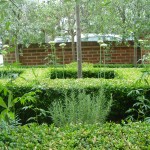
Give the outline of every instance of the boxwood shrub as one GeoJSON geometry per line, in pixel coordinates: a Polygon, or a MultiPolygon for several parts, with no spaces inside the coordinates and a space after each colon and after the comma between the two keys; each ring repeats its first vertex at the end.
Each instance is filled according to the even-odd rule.
{"type": "MultiPolygon", "coordinates": [[[[71,90],[77,90],[84,89],[88,94],[92,94],[97,92],[102,85],[105,90],[106,95],[112,94],[113,100],[113,104],[108,120],[119,121],[127,116],[126,111],[134,104],[136,99],[136,95],[132,95],[128,96],[128,93],[132,90],[138,89],[142,89],[146,91],[145,93],[146,97],[150,99],[150,89],[149,85],[145,85],[145,83],[135,84],[135,81],[140,77],[141,73],[141,69],[131,68],[125,69],[113,69],[115,73],[115,79],[92,78],[74,79],[50,79],[49,76],[50,68],[34,68],[34,70],[28,68],[23,71],[20,77],[8,84],[7,80],[1,79],[0,84],[7,85],[10,90],[12,90],[14,97],[20,97],[26,93],[32,91],[36,93],[37,102],[28,104],[28,105],[32,105],[36,108],[43,109],[47,111],[49,107],[54,100],[64,99],[64,92],[71,92],[71,90]]],[[[16,111],[20,118],[22,123],[26,123],[27,119],[35,116],[35,111],[31,109],[29,110],[23,110],[20,108],[24,107],[18,103],[16,106],[16,111]]],[[[43,117],[45,116],[39,116],[40,123],[45,122],[51,122],[51,118],[49,116],[43,117]]],[[[40,114],[40,110],[38,113],[40,114]]]]}
{"type": "MultiPolygon", "coordinates": [[[[86,79],[77,80],[71,79],[73,80],[67,79],[63,79],[65,80],[59,79],[54,80],[56,81],[52,81],[51,85],[46,84],[49,81],[45,81],[45,84],[43,82],[43,85],[38,85],[34,87],[30,85],[26,86],[20,86],[14,85],[9,87],[13,92],[14,93],[14,97],[22,96],[23,94],[31,91],[35,91],[37,96],[37,102],[32,104],[35,107],[47,111],[49,107],[54,100],[64,99],[64,92],[71,92],[71,90],[75,90],[77,91],[81,89],[85,89],[85,90],[88,94],[92,94],[98,92],[99,88],[104,85],[106,96],[112,94],[113,99],[113,103],[110,114],[109,115],[108,120],[117,121],[119,121],[127,116],[126,111],[133,106],[134,102],[135,104],[136,96],[134,95],[128,96],[128,93],[132,90],[137,89],[137,87],[125,85],[125,81],[122,86],[117,83],[110,81],[106,83],[99,81],[101,80],[95,79],[90,79],[92,80],[86,79]],[[36,92],[37,90],[41,92],[36,92]]],[[[20,117],[23,124],[27,122],[25,121],[31,117],[35,117],[35,112],[31,109],[32,110],[27,110],[25,111],[21,110],[22,106],[18,104],[16,107],[16,112],[18,112],[19,116],[20,117]]],[[[52,118],[39,116],[39,121],[40,123],[45,122],[51,123],[51,119],[52,118]]],[[[144,85],[143,89],[147,90],[147,98],[149,97],[150,99],[150,88],[145,86],[144,85]]]]}
{"type": "MultiPolygon", "coordinates": [[[[101,65],[101,67],[112,68],[134,68],[135,66],[132,64],[104,64],[106,65],[102,64],[94,64],[93,67],[96,68],[100,68],[101,65]]],[[[145,66],[148,67],[150,66],[150,64],[137,64],[136,68],[137,67],[138,68],[144,68],[145,66]]]]}
{"type": "Polygon", "coordinates": [[[135,66],[132,64],[104,64],[106,65],[102,64],[94,64],[93,67],[98,68],[101,66],[101,67],[105,67],[104,66],[108,68],[133,68],[135,66]]]}
{"type": "MultiPolygon", "coordinates": [[[[83,69],[82,75],[83,73],[83,78],[102,78],[111,79],[115,77],[115,75],[114,70],[109,70],[111,69],[107,70],[95,68],[91,68],[93,69],[83,69]]],[[[51,79],[60,78],[77,78],[77,69],[73,68],[58,68],[56,69],[51,69],[50,72],[50,77],[51,79]]]]}
{"type": "Polygon", "coordinates": [[[23,70],[17,69],[11,69],[13,70],[9,69],[0,69],[0,78],[13,78],[18,77],[22,72],[23,74],[23,70]]]}
{"type": "Polygon", "coordinates": [[[6,130],[0,130],[0,150],[11,149],[16,150],[35,149],[39,149],[46,150],[51,149],[70,150],[79,149],[77,150],[90,149],[114,149],[114,150],[118,149],[125,150],[129,149],[136,150],[150,150],[150,124],[148,123],[134,122],[136,123],[121,124],[107,123],[102,125],[100,124],[92,124],[94,125],[86,124],[80,124],[72,125],[74,124],[67,125],[63,127],[58,128],[53,125],[49,126],[45,124],[42,125],[30,124],[13,128],[10,128],[6,130]]]}

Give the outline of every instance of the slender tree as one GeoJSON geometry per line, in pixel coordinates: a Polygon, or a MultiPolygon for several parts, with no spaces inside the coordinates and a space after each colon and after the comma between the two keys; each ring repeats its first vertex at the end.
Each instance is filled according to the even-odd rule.
{"type": "Polygon", "coordinates": [[[76,19],[77,33],[77,56],[78,70],[78,78],[82,78],[82,57],[81,42],[81,33],[80,18],[80,5],[79,1],[76,1],[76,19]]]}

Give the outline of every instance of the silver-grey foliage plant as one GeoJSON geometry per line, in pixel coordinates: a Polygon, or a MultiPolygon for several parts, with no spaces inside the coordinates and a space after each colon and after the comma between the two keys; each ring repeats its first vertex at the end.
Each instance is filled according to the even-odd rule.
{"type": "Polygon", "coordinates": [[[73,91],[68,95],[69,94],[65,94],[65,99],[63,102],[62,100],[56,101],[53,102],[52,105],[49,110],[50,110],[50,114],[55,125],[58,126],[64,126],[62,125],[73,123],[73,124],[84,123],[92,124],[97,123],[102,123],[105,121],[108,114],[110,110],[110,108],[112,104],[112,100],[111,95],[109,101],[106,97],[104,93],[104,89],[100,89],[97,95],[92,95],[88,94],[83,90],[84,91],[79,91],[77,92],[73,91]]]}

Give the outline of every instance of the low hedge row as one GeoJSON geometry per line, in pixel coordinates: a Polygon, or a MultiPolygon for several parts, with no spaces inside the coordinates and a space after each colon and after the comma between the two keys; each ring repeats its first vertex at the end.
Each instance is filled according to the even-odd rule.
{"type": "MultiPolygon", "coordinates": [[[[102,85],[103,86],[105,90],[106,95],[108,95],[112,94],[113,100],[113,104],[108,119],[114,121],[119,121],[124,118],[128,115],[125,113],[129,108],[131,108],[136,101],[136,95],[132,95],[128,96],[128,93],[132,90],[139,88],[137,87],[131,86],[130,83],[133,84],[130,81],[128,85],[126,81],[127,80],[125,80],[121,82],[116,80],[112,81],[114,79],[109,79],[109,82],[108,80],[103,82],[99,79],[82,79],[78,80],[70,79],[63,79],[65,80],[60,79],[52,80],[48,81],[48,79],[44,81],[43,80],[42,84],[38,83],[33,86],[30,85],[26,86],[24,85],[20,86],[16,85],[10,86],[9,87],[13,92],[14,93],[14,97],[22,96],[23,94],[31,91],[35,91],[37,96],[37,102],[33,104],[31,104],[40,109],[42,109],[41,108],[47,111],[51,104],[54,100],[64,99],[64,93],[67,92],[71,92],[71,90],[73,90],[77,91],[81,89],[84,89],[88,94],[92,94],[98,92],[102,85]]],[[[19,117],[21,118],[23,124],[27,122],[25,121],[31,117],[35,117],[35,112],[32,110],[22,111],[21,108],[23,106],[17,105],[16,107],[18,110],[19,117]]],[[[40,123],[45,122],[51,123],[51,119],[48,117],[39,116],[39,119],[40,123]]],[[[141,88],[147,91],[146,94],[148,99],[149,97],[150,99],[150,90],[149,86],[138,87],[141,89],[141,88]]]]}
{"type": "MultiPolygon", "coordinates": [[[[114,68],[134,68],[134,66],[135,68],[134,64],[94,64],[93,67],[97,68],[98,66],[98,69],[101,65],[101,67],[114,68]]],[[[150,65],[150,64],[143,64],[145,65],[141,64],[137,64],[136,68],[137,67],[138,68],[144,68],[145,66],[149,67],[150,65]]]]}
{"type": "MultiPolygon", "coordinates": [[[[111,79],[115,77],[115,75],[114,70],[109,70],[111,69],[107,70],[95,68],[91,68],[93,69],[83,69],[82,74],[84,79],[85,78],[102,78],[111,79]]],[[[59,68],[55,69],[51,69],[50,71],[50,75],[49,75],[51,79],[60,78],[77,78],[77,69],[73,68],[59,68]]]]}
{"type": "Polygon", "coordinates": [[[130,149],[135,150],[139,150],[141,149],[146,150],[150,150],[150,124],[148,123],[135,122],[135,123],[124,124],[120,124],[108,123],[102,125],[100,124],[89,125],[87,124],[67,125],[63,127],[58,128],[53,126],[54,125],[49,126],[45,124],[42,125],[30,124],[9,129],[5,130],[0,130],[0,150],[11,149],[15,150],[38,149],[46,150],[50,149],[69,150],[79,149],[77,150],[90,149],[110,149],[114,150],[118,149],[125,150],[130,149]]]}
{"type": "Polygon", "coordinates": [[[15,69],[10,70],[12,69],[0,69],[0,78],[12,78],[16,76],[17,78],[22,72],[23,74],[23,70],[17,69],[19,70],[15,69]]]}
{"type": "MultiPolygon", "coordinates": [[[[10,89],[13,91],[14,97],[20,97],[26,93],[33,91],[36,93],[37,97],[37,102],[32,105],[40,109],[41,108],[47,111],[49,107],[54,100],[64,99],[64,92],[70,92],[71,90],[75,90],[77,91],[81,89],[85,89],[85,90],[88,94],[92,94],[97,92],[101,86],[103,86],[105,90],[106,95],[108,95],[112,94],[113,100],[113,104],[110,115],[109,116],[109,120],[113,120],[117,121],[125,118],[127,115],[125,112],[134,104],[136,99],[136,95],[133,95],[127,96],[130,91],[136,89],[142,89],[146,91],[146,94],[147,98],[150,98],[150,88],[149,86],[142,83],[138,84],[140,85],[134,84],[136,79],[140,77],[141,73],[141,69],[129,68],[131,69],[116,69],[114,70],[115,74],[115,78],[113,79],[102,79],[104,78],[98,79],[91,78],[79,79],[50,79],[48,75],[51,69],[47,68],[35,68],[33,69],[25,69],[21,76],[15,80],[10,84],[7,84],[7,81],[8,80],[0,80],[1,85],[6,83],[8,87],[10,89]]],[[[19,104],[17,104],[16,109],[21,119],[21,122],[24,124],[28,118],[32,117],[36,114],[33,110],[21,110],[22,106],[19,104]]],[[[51,119],[48,117],[39,116],[39,120],[42,122],[51,122],[51,119]]]]}
{"type": "Polygon", "coordinates": [[[132,64],[104,64],[106,65],[102,64],[94,64],[93,67],[97,68],[101,67],[114,68],[133,68],[135,66],[132,64]]]}

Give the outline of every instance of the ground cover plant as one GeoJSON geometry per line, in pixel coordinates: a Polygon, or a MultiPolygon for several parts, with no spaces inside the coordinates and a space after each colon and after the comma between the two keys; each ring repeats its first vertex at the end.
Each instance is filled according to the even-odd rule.
{"type": "Polygon", "coordinates": [[[8,130],[0,130],[0,148],[3,150],[8,149],[12,149],[16,150],[18,149],[22,150],[29,149],[41,149],[45,150],[52,149],[58,149],[62,150],[64,149],[71,150],[76,149],[80,150],[87,149],[114,149],[112,150],[120,149],[124,150],[131,149],[139,150],[143,149],[147,150],[150,149],[150,127],[149,123],[139,122],[130,123],[126,124],[122,122],[122,124],[109,123],[101,124],[94,124],[90,125],[86,124],[71,124],[61,127],[56,127],[52,125],[49,126],[45,124],[41,125],[34,124],[30,124],[23,126],[19,126],[16,128],[12,128],[8,130]]]}

